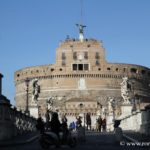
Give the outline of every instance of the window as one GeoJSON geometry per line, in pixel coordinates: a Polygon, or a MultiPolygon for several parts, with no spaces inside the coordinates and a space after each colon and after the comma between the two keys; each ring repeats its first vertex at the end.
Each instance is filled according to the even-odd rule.
{"type": "Polygon", "coordinates": [[[65,52],[62,52],[62,58],[63,60],[66,59],[65,52]]]}
{"type": "Polygon", "coordinates": [[[95,64],[96,62],[96,65],[99,65],[99,60],[96,60],[95,64]]]}
{"type": "Polygon", "coordinates": [[[78,70],[83,70],[83,64],[78,64],[78,70]]]}
{"type": "Polygon", "coordinates": [[[65,60],[62,60],[62,66],[65,66],[66,65],[65,60]]]}
{"type": "Polygon", "coordinates": [[[76,61],[77,57],[77,52],[73,52],[73,59],[75,59],[76,61]]]}
{"type": "Polygon", "coordinates": [[[110,71],[111,70],[109,67],[106,69],[110,71]]]}
{"type": "Polygon", "coordinates": [[[144,74],[147,72],[144,70],[142,70],[141,73],[144,74]]]}
{"type": "Polygon", "coordinates": [[[131,73],[136,73],[137,71],[137,69],[135,68],[131,68],[130,72],[131,70],[131,73]]]}
{"type": "Polygon", "coordinates": [[[95,57],[95,59],[99,59],[99,52],[96,52],[95,57]]]}
{"type": "Polygon", "coordinates": [[[89,45],[88,43],[87,47],[91,47],[90,43],[89,45]]]}
{"type": "Polygon", "coordinates": [[[84,52],[84,59],[88,59],[88,52],[84,52]]]}
{"type": "Polygon", "coordinates": [[[77,64],[73,64],[73,70],[75,70],[76,72],[77,68],[77,64]]]}
{"type": "Polygon", "coordinates": [[[89,64],[72,64],[72,70],[75,71],[84,71],[85,69],[85,71],[89,70],[89,64]]]}
{"type": "Polygon", "coordinates": [[[84,70],[89,70],[89,65],[88,64],[84,64],[84,70]]]}

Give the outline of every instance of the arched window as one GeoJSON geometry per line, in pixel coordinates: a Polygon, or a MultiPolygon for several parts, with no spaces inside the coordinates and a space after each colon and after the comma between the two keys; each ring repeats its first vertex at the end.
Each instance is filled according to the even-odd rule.
{"type": "Polygon", "coordinates": [[[109,71],[112,69],[109,67],[106,69],[109,71]]]}
{"type": "Polygon", "coordinates": [[[130,72],[131,70],[131,73],[137,73],[137,69],[135,68],[131,68],[130,72]]]}
{"type": "Polygon", "coordinates": [[[147,73],[146,72],[145,70],[141,70],[141,72],[143,75],[147,73]]]}

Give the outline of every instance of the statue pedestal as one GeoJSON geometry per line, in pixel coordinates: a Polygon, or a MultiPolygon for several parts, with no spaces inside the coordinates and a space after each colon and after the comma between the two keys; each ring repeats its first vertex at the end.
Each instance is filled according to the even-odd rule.
{"type": "Polygon", "coordinates": [[[121,106],[121,113],[122,111],[121,117],[120,115],[118,119],[121,119],[128,116],[132,114],[132,105],[128,104],[125,105],[125,104],[121,106]]]}
{"type": "Polygon", "coordinates": [[[34,117],[34,118],[38,118],[38,106],[34,105],[36,106],[31,106],[29,107],[30,113],[30,115],[34,117]]]}
{"type": "Polygon", "coordinates": [[[107,123],[107,131],[113,131],[114,128],[113,127],[114,122],[113,121],[114,117],[113,119],[113,114],[111,112],[108,117],[107,115],[107,121],[106,119],[107,123]]]}

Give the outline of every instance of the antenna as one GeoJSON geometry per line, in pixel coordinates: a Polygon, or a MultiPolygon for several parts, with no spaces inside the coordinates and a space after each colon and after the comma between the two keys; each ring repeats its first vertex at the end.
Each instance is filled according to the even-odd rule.
{"type": "Polygon", "coordinates": [[[80,1],[81,13],[80,11],[81,15],[80,13],[81,17],[81,25],[83,22],[83,0],[80,0],[80,1]]]}
{"type": "Polygon", "coordinates": [[[80,24],[76,24],[76,25],[79,29],[79,38],[82,43],[84,39],[84,29],[86,26],[82,24],[83,20],[83,0],[80,0],[81,12],[80,16],[81,14],[81,20],[80,24]]]}

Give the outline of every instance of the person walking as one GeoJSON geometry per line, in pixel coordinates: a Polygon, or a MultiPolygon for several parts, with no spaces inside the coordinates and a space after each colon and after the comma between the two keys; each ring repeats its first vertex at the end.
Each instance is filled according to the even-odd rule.
{"type": "Polygon", "coordinates": [[[120,143],[123,139],[123,134],[122,129],[123,128],[119,127],[121,120],[115,120],[114,125],[114,132],[115,138],[115,142],[117,145],[120,144],[120,143]]]}
{"type": "Polygon", "coordinates": [[[86,115],[86,119],[87,129],[88,131],[88,127],[91,131],[91,118],[90,113],[87,113],[86,115]]]}
{"type": "Polygon", "coordinates": [[[37,130],[39,130],[41,134],[44,133],[44,122],[42,118],[41,117],[40,115],[39,118],[37,120],[37,125],[36,126],[37,130]]]}
{"type": "Polygon", "coordinates": [[[100,115],[97,120],[98,126],[98,131],[101,132],[102,124],[102,119],[100,115]]]}
{"type": "Polygon", "coordinates": [[[102,121],[102,127],[104,133],[106,130],[106,118],[103,118],[102,121]]]}

